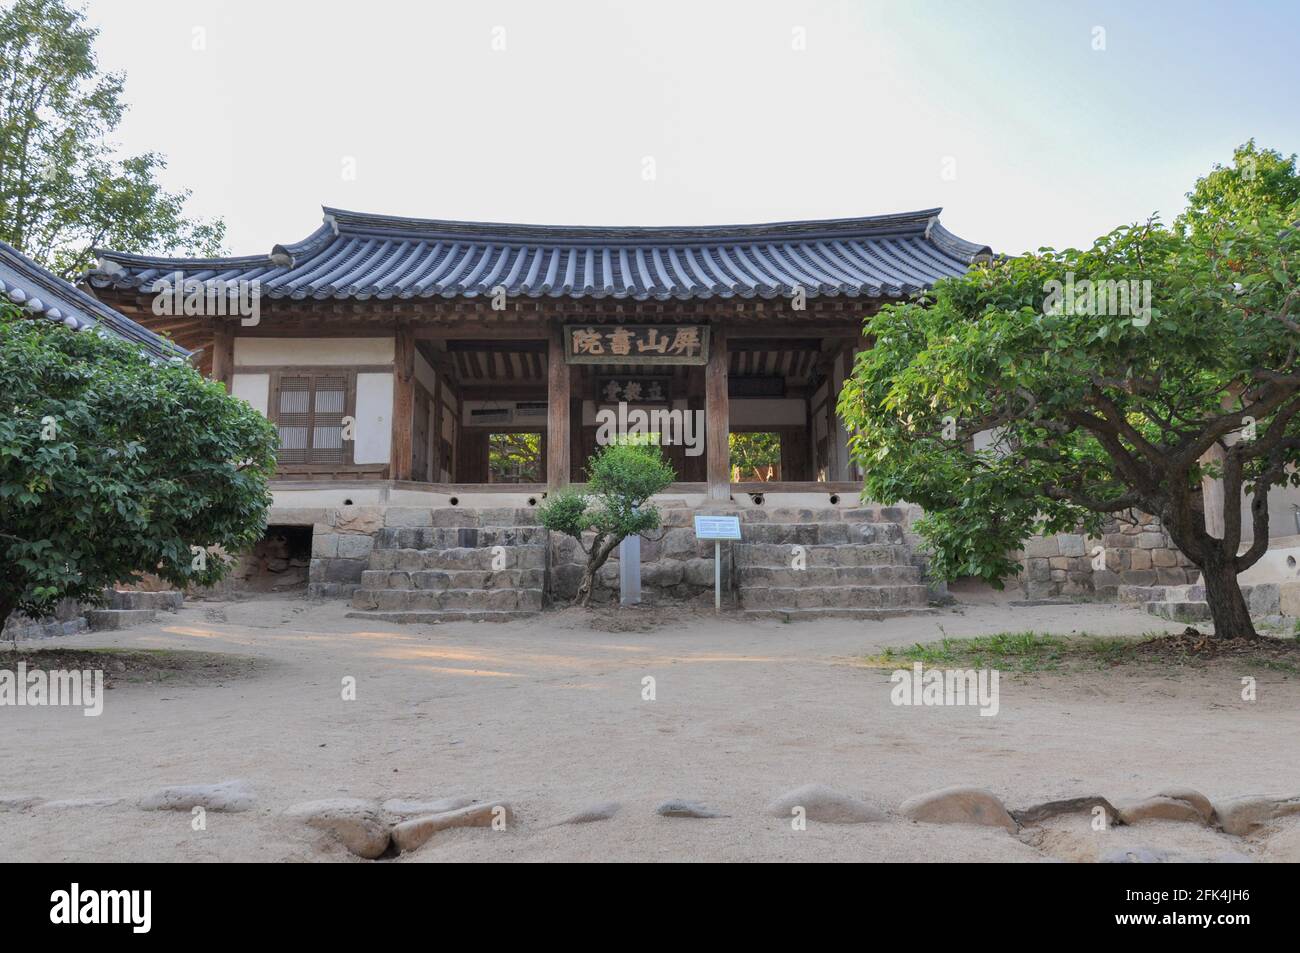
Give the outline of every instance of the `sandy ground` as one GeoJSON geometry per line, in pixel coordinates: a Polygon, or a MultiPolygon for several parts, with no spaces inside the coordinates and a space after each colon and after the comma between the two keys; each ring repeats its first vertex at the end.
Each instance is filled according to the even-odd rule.
{"type": "Polygon", "coordinates": [[[266,596],[249,602],[194,603],[148,627],[60,639],[59,647],[185,648],[256,656],[258,674],[202,684],[118,684],[98,719],[67,708],[0,708],[0,798],[123,798],[112,806],[0,811],[0,860],[355,860],[329,837],[280,816],[291,803],[326,797],[504,798],[519,816],[509,830],[470,829],[445,832],[399,862],[470,860],[779,860],[1004,861],[1089,860],[1118,847],[1162,848],[1183,856],[1300,860],[1300,824],[1289,823],[1244,840],[1184,824],[1152,823],[1094,833],[1078,818],[1016,836],[989,829],[915,824],[893,814],[884,824],[809,825],[801,832],[761,808],[788,789],[815,782],[864,798],[888,812],[910,796],[954,784],[985,785],[1014,809],[1050,799],[1098,793],[1116,802],[1148,796],[1166,786],[1193,787],[1216,799],[1258,793],[1300,794],[1300,678],[1270,671],[1132,669],[1069,675],[1003,676],[999,715],[981,718],[976,708],[894,707],[887,671],[863,667],[855,660],[889,645],[1009,630],[1135,634],[1174,628],[1130,609],[1099,606],[965,606],[931,616],[876,622],[754,623],[687,612],[651,631],[598,632],[571,610],[520,623],[401,626],[345,620],[343,606],[266,596]],[[258,808],[241,814],[209,813],[206,831],[193,831],[187,812],[144,812],[132,801],[164,785],[213,782],[246,778],[258,793],[258,808]],[[659,818],[653,808],[669,796],[701,801],[731,816],[714,820],[659,818]],[[579,826],[552,826],[557,818],[602,799],[624,804],[613,820],[579,826]],[[1240,699],[1241,675],[1258,677],[1258,700],[1240,699]],[[342,700],[342,679],[356,678],[357,700],[342,700]],[[655,701],[642,700],[644,677],[655,678],[655,701]]]}

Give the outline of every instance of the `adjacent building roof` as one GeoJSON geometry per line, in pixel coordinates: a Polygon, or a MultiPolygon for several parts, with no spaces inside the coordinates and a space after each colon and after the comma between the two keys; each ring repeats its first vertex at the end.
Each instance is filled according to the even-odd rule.
{"type": "Polygon", "coordinates": [[[806,296],[902,297],[932,285],[939,278],[963,274],[974,261],[990,256],[990,248],[957,238],[939,224],[939,209],[859,218],[752,225],[692,227],[591,227],[477,223],[382,216],[326,208],[322,227],[300,242],[277,246],[267,255],[205,259],[174,259],[101,251],[98,267],[86,276],[92,287],[144,291],[178,273],[199,281],[258,281],[262,297],[297,299],[398,299],[490,296],[502,289],[509,296],[648,300],[791,297],[801,289],[806,296]]]}
{"type": "Polygon", "coordinates": [[[79,330],[97,327],[141,346],[160,358],[188,358],[189,352],[145,328],[40,266],[4,242],[0,242],[0,294],[31,313],[79,330]]]}

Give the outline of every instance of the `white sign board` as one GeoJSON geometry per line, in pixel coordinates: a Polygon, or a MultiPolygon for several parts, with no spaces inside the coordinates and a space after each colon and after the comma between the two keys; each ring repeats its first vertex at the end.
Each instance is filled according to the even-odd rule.
{"type": "Polygon", "coordinates": [[[694,522],[695,530],[698,540],[741,540],[740,521],[739,516],[718,516],[694,515],[694,522]]]}

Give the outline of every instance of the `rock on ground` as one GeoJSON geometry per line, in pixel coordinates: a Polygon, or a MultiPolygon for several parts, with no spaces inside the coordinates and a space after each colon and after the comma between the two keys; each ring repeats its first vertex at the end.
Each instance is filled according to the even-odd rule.
{"type": "Polygon", "coordinates": [[[511,806],[503,802],[491,802],[470,806],[457,810],[405,820],[393,827],[392,832],[393,843],[403,852],[414,850],[426,843],[435,832],[456,827],[489,827],[499,818],[507,827],[515,818],[511,806]]]}
{"type": "Polygon", "coordinates": [[[1078,813],[1091,813],[1099,806],[1107,818],[1107,822],[1112,824],[1120,821],[1119,811],[1105,798],[1100,796],[1084,796],[1041,803],[1028,808],[1009,812],[1015,821],[1022,826],[1038,824],[1045,820],[1062,815],[1078,813]]]}
{"type": "Polygon", "coordinates": [[[700,803],[681,799],[671,799],[660,804],[655,810],[658,815],[666,817],[697,818],[706,819],[719,818],[728,816],[700,803]]]}
{"type": "Polygon", "coordinates": [[[947,824],[965,824],[1001,827],[1011,832],[1017,831],[1017,825],[1000,800],[990,792],[980,788],[957,786],[930,792],[907,800],[899,808],[900,813],[918,822],[947,824]]]}
{"type": "Polygon", "coordinates": [[[371,800],[347,798],[334,798],[299,803],[285,810],[286,816],[299,820],[316,829],[327,831],[336,836],[351,853],[366,859],[375,859],[387,852],[390,842],[390,820],[377,803],[371,800]]]}
{"type": "Polygon", "coordinates": [[[241,780],[232,780],[214,784],[183,785],[166,787],[142,798],[137,806],[145,810],[191,810],[195,807],[201,807],[207,810],[226,812],[237,812],[249,810],[255,805],[256,798],[248,782],[241,780]]]}
{"type": "Polygon", "coordinates": [[[1249,796],[1225,801],[1216,805],[1216,813],[1222,829],[1228,834],[1245,835],[1257,827],[1282,818],[1300,813],[1300,797],[1249,796]]]}
{"type": "Polygon", "coordinates": [[[878,809],[866,802],[838,792],[819,784],[810,784],[785,793],[769,804],[766,809],[768,814],[786,819],[792,818],[796,808],[802,808],[806,819],[828,823],[858,823],[882,821],[885,817],[878,809]]]}
{"type": "Polygon", "coordinates": [[[1151,820],[1179,821],[1207,824],[1213,815],[1213,808],[1209,806],[1209,801],[1194,792],[1187,792],[1188,798],[1159,795],[1140,801],[1121,804],[1119,810],[1121,818],[1125,824],[1134,824],[1151,820]]]}

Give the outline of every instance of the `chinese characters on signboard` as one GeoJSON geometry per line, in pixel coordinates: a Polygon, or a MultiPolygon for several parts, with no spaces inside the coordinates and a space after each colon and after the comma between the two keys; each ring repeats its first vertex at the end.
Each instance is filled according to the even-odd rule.
{"type": "Polygon", "coordinates": [[[672,378],[666,377],[600,377],[596,382],[598,400],[603,403],[616,404],[622,402],[630,404],[668,404],[671,400],[670,386],[672,378]]]}
{"type": "Polygon", "coordinates": [[[709,328],[704,325],[593,325],[587,326],[575,325],[564,328],[567,363],[575,364],[681,364],[700,365],[708,362],[709,328]]]}

